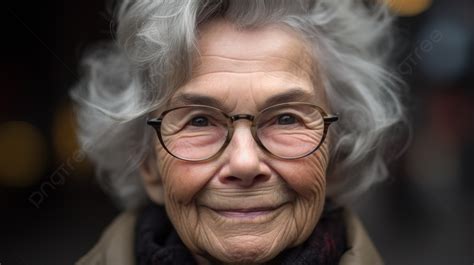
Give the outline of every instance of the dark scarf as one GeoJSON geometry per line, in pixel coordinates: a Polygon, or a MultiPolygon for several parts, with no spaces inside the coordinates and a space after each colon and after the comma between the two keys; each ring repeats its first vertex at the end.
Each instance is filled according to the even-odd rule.
{"type": "MultiPolygon", "coordinates": [[[[136,232],[135,253],[138,265],[177,265],[196,264],[192,255],[180,239],[168,218],[164,207],[159,206],[152,204],[145,208],[139,216],[136,227],[136,232]]],[[[347,250],[345,238],[345,228],[342,216],[342,209],[337,209],[330,211],[325,211],[315,229],[306,242],[299,246],[284,251],[273,260],[270,264],[285,264],[292,265],[296,264],[327,265],[338,264],[341,256],[347,250]]]]}

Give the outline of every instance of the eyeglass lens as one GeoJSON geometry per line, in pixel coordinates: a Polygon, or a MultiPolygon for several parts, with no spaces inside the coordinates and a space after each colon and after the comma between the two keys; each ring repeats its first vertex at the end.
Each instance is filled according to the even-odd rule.
{"type": "MultiPolygon", "coordinates": [[[[225,144],[229,133],[230,119],[217,109],[203,106],[199,107],[194,106],[179,108],[168,112],[163,118],[160,130],[163,143],[171,154],[185,160],[204,160],[218,153],[225,144]]],[[[305,156],[319,146],[324,135],[324,120],[320,110],[310,105],[289,105],[271,107],[266,109],[257,116],[255,121],[256,135],[264,147],[272,154],[282,158],[296,158],[305,156]]]]}

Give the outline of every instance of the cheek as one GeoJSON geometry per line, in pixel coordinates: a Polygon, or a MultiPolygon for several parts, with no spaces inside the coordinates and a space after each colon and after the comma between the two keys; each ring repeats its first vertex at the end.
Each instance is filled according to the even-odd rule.
{"type": "Polygon", "coordinates": [[[215,168],[204,163],[199,163],[183,161],[175,158],[170,155],[162,148],[157,148],[158,153],[157,160],[159,172],[162,180],[166,200],[172,203],[183,205],[185,205],[193,202],[193,199],[207,183],[215,171],[215,168]]]}
{"type": "Polygon", "coordinates": [[[324,201],[326,193],[326,171],[328,163],[327,146],[325,144],[313,154],[303,159],[285,161],[279,160],[272,166],[275,170],[284,180],[297,195],[296,199],[293,205],[293,210],[291,213],[291,217],[294,223],[296,238],[293,245],[294,246],[304,242],[314,229],[319,219],[324,206],[324,201]]]}
{"type": "Polygon", "coordinates": [[[303,159],[286,161],[278,161],[273,165],[275,169],[283,179],[287,182],[290,187],[303,197],[309,200],[314,200],[315,196],[325,196],[326,178],[326,171],[328,163],[328,152],[327,145],[323,144],[315,153],[303,159]]]}

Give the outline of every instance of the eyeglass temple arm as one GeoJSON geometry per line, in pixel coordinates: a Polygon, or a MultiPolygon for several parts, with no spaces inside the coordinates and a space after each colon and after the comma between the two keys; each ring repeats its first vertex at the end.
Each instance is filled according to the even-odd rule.
{"type": "Polygon", "coordinates": [[[148,125],[157,126],[161,125],[162,119],[160,118],[153,118],[155,119],[151,119],[147,120],[147,123],[148,125]]]}
{"type": "Polygon", "coordinates": [[[327,115],[327,116],[323,118],[324,122],[328,124],[335,122],[339,119],[338,115],[337,114],[335,115],[327,115]]]}

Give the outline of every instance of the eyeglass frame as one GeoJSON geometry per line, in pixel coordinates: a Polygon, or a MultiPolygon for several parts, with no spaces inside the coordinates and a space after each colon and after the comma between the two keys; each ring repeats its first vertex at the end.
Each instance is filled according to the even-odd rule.
{"type": "Polygon", "coordinates": [[[303,158],[312,154],[319,149],[326,137],[330,125],[339,119],[338,114],[329,114],[320,107],[311,103],[303,102],[289,102],[285,103],[282,103],[269,106],[261,110],[257,115],[245,114],[241,114],[229,115],[220,109],[211,106],[194,104],[175,107],[164,111],[156,118],[147,119],[147,124],[154,128],[162,146],[171,156],[184,161],[193,162],[202,162],[211,160],[223,153],[232,139],[235,129],[233,125],[234,122],[241,119],[245,119],[251,121],[250,129],[253,138],[257,144],[263,151],[272,156],[280,159],[289,160],[294,160],[303,158]],[[257,134],[256,121],[259,121],[255,117],[259,117],[262,113],[271,108],[290,106],[294,105],[306,105],[315,108],[321,115],[323,119],[324,125],[323,135],[318,145],[313,150],[302,156],[291,158],[280,157],[280,156],[274,154],[262,143],[257,134]],[[193,107],[203,107],[215,110],[223,115],[227,120],[227,134],[226,139],[218,151],[209,157],[202,159],[198,159],[192,160],[179,157],[171,152],[164,143],[161,133],[161,127],[163,119],[168,113],[178,109],[187,108],[191,108],[193,107]]]}

